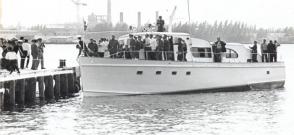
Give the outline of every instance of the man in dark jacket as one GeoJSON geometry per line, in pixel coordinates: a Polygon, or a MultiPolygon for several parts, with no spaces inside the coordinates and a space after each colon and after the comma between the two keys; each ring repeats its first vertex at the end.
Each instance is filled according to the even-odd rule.
{"type": "Polygon", "coordinates": [[[38,69],[39,61],[38,57],[39,55],[39,51],[38,47],[36,43],[36,40],[33,39],[32,41],[31,50],[31,54],[33,58],[32,67],[31,69],[33,70],[37,70],[38,69]]]}
{"type": "Polygon", "coordinates": [[[217,41],[215,43],[215,53],[214,51],[215,62],[222,62],[222,60],[225,56],[226,58],[226,43],[223,41],[221,41],[220,37],[217,37],[217,41]]]}
{"type": "Polygon", "coordinates": [[[84,47],[84,42],[83,42],[81,37],[78,37],[78,44],[76,46],[77,49],[79,49],[79,52],[78,57],[81,55],[84,47]]]}
{"type": "Polygon", "coordinates": [[[254,41],[254,45],[251,47],[249,47],[253,50],[251,50],[252,58],[252,62],[258,62],[257,59],[257,41],[254,41]]]}
{"type": "Polygon", "coordinates": [[[163,19],[162,20],[162,16],[159,16],[159,20],[158,18],[157,23],[158,32],[164,32],[164,25],[165,23],[163,19]]]}
{"type": "Polygon", "coordinates": [[[43,56],[45,45],[42,41],[42,38],[38,38],[37,43],[38,49],[39,51],[38,56],[39,54],[38,59],[40,60],[41,64],[41,69],[45,69],[44,64],[44,56],[43,56]]]}
{"type": "Polygon", "coordinates": [[[275,62],[277,61],[273,61],[276,60],[276,54],[275,56],[276,48],[276,47],[272,40],[271,39],[267,47],[267,49],[269,54],[270,62],[275,62]]]}
{"type": "Polygon", "coordinates": [[[168,60],[168,56],[170,49],[170,41],[168,40],[166,35],[164,35],[163,38],[163,49],[164,53],[163,54],[163,58],[164,60],[168,60]]]}
{"type": "Polygon", "coordinates": [[[136,40],[135,40],[133,35],[129,35],[128,44],[127,44],[130,48],[130,54],[132,59],[135,59],[136,57],[136,40]]]}
{"type": "Polygon", "coordinates": [[[108,50],[110,54],[111,59],[112,58],[116,58],[117,56],[117,55],[119,44],[118,40],[116,40],[114,35],[112,35],[112,39],[109,41],[108,50]]]}
{"type": "Polygon", "coordinates": [[[88,44],[89,56],[92,57],[92,56],[96,57],[98,52],[98,45],[96,44],[94,39],[90,39],[90,43],[88,44]]]}

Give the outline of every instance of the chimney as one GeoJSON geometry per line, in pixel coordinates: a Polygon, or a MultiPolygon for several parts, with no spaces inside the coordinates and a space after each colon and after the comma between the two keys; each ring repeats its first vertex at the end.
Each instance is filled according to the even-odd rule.
{"type": "Polygon", "coordinates": [[[156,11],[156,17],[155,22],[157,22],[157,20],[159,17],[159,13],[160,12],[156,11]]]}
{"type": "Polygon", "coordinates": [[[137,28],[139,29],[141,26],[141,12],[138,12],[138,21],[137,28]]]}
{"type": "Polygon", "coordinates": [[[3,5],[2,4],[2,0],[0,0],[0,30],[2,27],[2,11],[3,5]]]}
{"type": "Polygon", "coordinates": [[[107,7],[107,22],[110,23],[112,22],[111,17],[111,0],[108,0],[107,7]]]}
{"type": "Polygon", "coordinates": [[[120,23],[121,23],[125,22],[123,20],[123,12],[120,12],[120,23]]]}

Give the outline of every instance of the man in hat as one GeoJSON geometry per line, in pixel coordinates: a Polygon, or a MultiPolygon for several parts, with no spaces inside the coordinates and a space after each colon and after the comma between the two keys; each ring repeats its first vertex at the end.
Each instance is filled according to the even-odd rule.
{"type": "Polygon", "coordinates": [[[32,41],[31,50],[31,54],[33,58],[32,64],[32,68],[30,69],[35,70],[37,70],[39,63],[39,56],[38,58],[39,54],[39,50],[38,47],[36,43],[37,42],[34,38],[32,41]]]}
{"type": "Polygon", "coordinates": [[[38,59],[40,60],[41,64],[41,69],[45,69],[44,64],[44,57],[43,56],[45,45],[42,41],[42,38],[38,38],[37,42],[38,50],[39,48],[38,59]]]}
{"type": "Polygon", "coordinates": [[[30,60],[31,46],[28,42],[28,39],[25,39],[23,44],[22,45],[21,63],[21,69],[24,69],[25,61],[27,58],[26,67],[27,68],[28,68],[29,60],[30,60]]]}

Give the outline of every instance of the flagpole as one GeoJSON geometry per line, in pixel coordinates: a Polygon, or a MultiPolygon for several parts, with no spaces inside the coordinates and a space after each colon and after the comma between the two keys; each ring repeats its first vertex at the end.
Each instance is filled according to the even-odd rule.
{"type": "MultiPolygon", "coordinates": [[[[188,11],[189,23],[190,28],[191,26],[191,22],[190,13],[190,4],[189,0],[187,0],[188,11]]],[[[189,28],[190,36],[192,33],[191,27],[190,30],[189,28]]]]}

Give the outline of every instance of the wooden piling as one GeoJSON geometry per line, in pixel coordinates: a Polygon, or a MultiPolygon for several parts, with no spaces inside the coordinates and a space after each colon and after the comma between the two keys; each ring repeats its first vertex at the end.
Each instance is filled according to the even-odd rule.
{"type": "Polygon", "coordinates": [[[45,78],[44,76],[45,88],[45,98],[47,101],[48,102],[54,102],[54,95],[53,80],[53,76],[46,76],[45,78]]]}
{"type": "Polygon", "coordinates": [[[38,82],[39,96],[40,101],[44,101],[45,97],[44,90],[45,92],[44,88],[45,90],[44,85],[44,77],[38,77],[37,80],[38,82]]]}
{"type": "Polygon", "coordinates": [[[14,80],[13,81],[9,81],[9,105],[8,103],[9,107],[14,108],[15,104],[15,84],[16,84],[14,80]]]}
{"type": "Polygon", "coordinates": [[[56,101],[59,100],[60,96],[60,75],[54,75],[54,83],[55,81],[54,88],[54,96],[56,101]]]}
{"type": "Polygon", "coordinates": [[[66,74],[61,74],[60,77],[60,83],[62,84],[60,88],[61,92],[61,97],[66,98],[68,98],[68,79],[66,74]]]}
{"type": "Polygon", "coordinates": [[[16,103],[17,103],[19,107],[23,107],[25,103],[25,79],[18,79],[20,80],[16,80],[15,95],[16,103]]]}
{"type": "Polygon", "coordinates": [[[29,80],[28,78],[26,82],[25,93],[25,102],[29,104],[30,105],[31,105],[35,104],[36,94],[36,83],[37,79],[35,78],[29,78],[29,80]]]}

